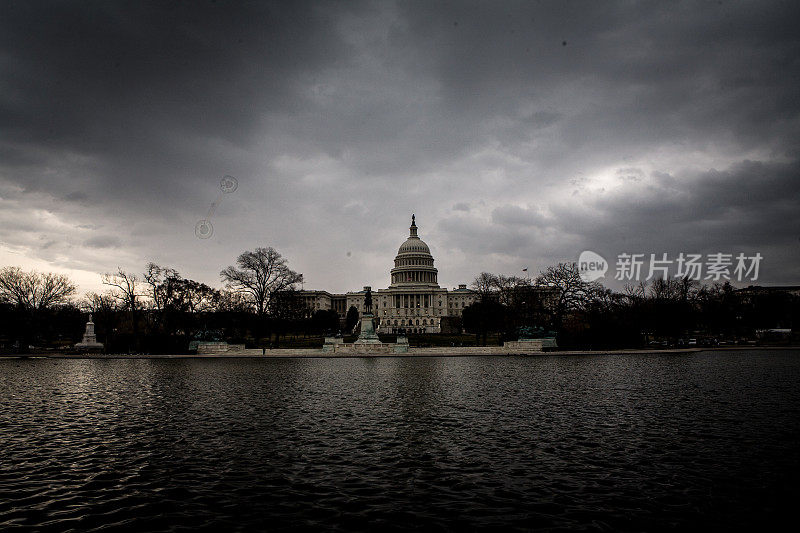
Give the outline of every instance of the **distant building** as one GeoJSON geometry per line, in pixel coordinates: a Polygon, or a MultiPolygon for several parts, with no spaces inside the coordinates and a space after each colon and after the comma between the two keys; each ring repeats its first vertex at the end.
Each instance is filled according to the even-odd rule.
{"type": "MultiPolygon", "coordinates": [[[[443,318],[460,317],[464,308],[476,300],[477,294],[462,284],[451,291],[438,285],[438,271],[434,266],[434,259],[427,244],[419,238],[413,214],[409,237],[400,247],[394,261],[394,266],[390,271],[391,283],[388,288],[373,291],[373,313],[376,319],[377,333],[396,333],[402,330],[411,333],[441,333],[443,318]]],[[[308,311],[333,309],[343,318],[351,306],[363,314],[366,286],[363,291],[334,294],[324,291],[298,291],[308,311]]]]}
{"type": "Polygon", "coordinates": [[[775,295],[786,295],[796,297],[800,297],[800,286],[765,286],[751,285],[747,287],[735,290],[735,292],[742,300],[746,302],[755,297],[775,295]]]}
{"type": "Polygon", "coordinates": [[[772,339],[776,339],[786,335],[791,335],[793,330],[795,336],[800,335],[800,329],[798,325],[800,321],[800,286],[762,286],[752,285],[745,288],[735,290],[734,293],[738,300],[738,313],[750,324],[756,326],[759,330],[763,330],[760,335],[772,339]]]}

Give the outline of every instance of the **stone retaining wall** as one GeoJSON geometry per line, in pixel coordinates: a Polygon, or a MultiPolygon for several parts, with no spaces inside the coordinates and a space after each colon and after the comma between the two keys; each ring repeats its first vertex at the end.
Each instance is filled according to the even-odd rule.
{"type": "Polygon", "coordinates": [[[542,340],[534,339],[529,340],[522,340],[505,342],[503,348],[512,353],[533,353],[542,352],[543,344],[542,340]]]}
{"type": "Polygon", "coordinates": [[[244,345],[229,345],[223,342],[209,342],[198,345],[198,355],[229,355],[256,356],[260,355],[278,357],[301,356],[317,357],[321,356],[338,357],[367,356],[401,356],[405,355],[416,356],[500,355],[518,355],[542,353],[542,340],[527,340],[506,342],[503,346],[436,347],[425,347],[409,348],[407,344],[401,343],[362,344],[352,343],[345,343],[327,344],[322,348],[280,348],[263,350],[259,349],[245,349],[244,345]]]}
{"type": "MultiPolygon", "coordinates": [[[[371,345],[347,344],[337,344],[334,351],[329,347],[314,349],[268,349],[263,354],[267,357],[288,357],[292,356],[327,357],[388,356],[470,356],[493,355],[518,355],[542,353],[541,344],[529,343],[519,346],[514,345],[510,346],[436,347],[430,347],[408,348],[408,352],[398,351],[398,346],[393,344],[371,345]]],[[[260,349],[242,350],[241,355],[256,356],[262,354],[260,349]]]]}
{"type": "Polygon", "coordinates": [[[245,344],[229,344],[226,342],[199,342],[197,348],[197,355],[204,355],[237,352],[241,352],[245,351],[245,344]]]}
{"type": "Polygon", "coordinates": [[[324,356],[322,348],[276,348],[274,349],[265,349],[262,354],[262,349],[245,349],[240,352],[241,355],[250,356],[261,356],[261,355],[282,357],[280,356],[324,356]]]}
{"type": "Polygon", "coordinates": [[[508,342],[501,346],[480,346],[458,347],[428,347],[412,348],[408,351],[410,355],[507,355],[524,354],[541,353],[542,349],[541,342],[528,343],[508,342]]]}

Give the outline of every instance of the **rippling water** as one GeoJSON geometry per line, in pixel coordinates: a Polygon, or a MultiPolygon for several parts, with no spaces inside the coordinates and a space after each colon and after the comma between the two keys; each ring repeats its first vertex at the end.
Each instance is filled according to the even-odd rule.
{"type": "Polygon", "coordinates": [[[767,523],[788,515],[800,496],[800,352],[775,350],[664,355],[358,359],[0,360],[0,530],[37,530],[330,529],[441,529],[662,530],[697,525],[732,528],[767,523]]]}

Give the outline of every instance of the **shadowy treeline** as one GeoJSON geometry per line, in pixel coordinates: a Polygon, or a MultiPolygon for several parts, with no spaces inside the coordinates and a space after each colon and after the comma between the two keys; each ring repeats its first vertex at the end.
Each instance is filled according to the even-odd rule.
{"type": "Polygon", "coordinates": [[[777,329],[791,329],[800,322],[800,298],[791,291],[752,288],[736,290],[728,281],[704,284],[688,279],[655,279],[648,283],[627,286],[623,292],[614,292],[598,283],[582,281],[575,263],[563,263],[544,270],[536,279],[512,277],[483,273],[477,277],[472,286],[479,296],[478,301],[463,310],[463,322],[465,330],[480,336],[495,333],[514,340],[521,325],[535,326],[556,332],[559,348],[604,349],[651,346],[712,345],[751,342],[797,342],[797,333],[772,339],[764,330],[777,329]]]}
{"type": "MultiPolygon", "coordinates": [[[[274,347],[285,345],[287,336],[317,337],[339,332],[342,317],[349,332],[359,318],[353,307],[346,318],[331,310],[309,310],[296,289],[303,276],[287,268],[285,259],[270,247],[240,254],[236,264],[220,272],[226,287],[220,290],[181,276],[177,270],[149,263],[142,275],[122,271],[102,276],[106,292],[86,294],[83,299],[74,299],[76,288],[67,277],[59,274],[28,272],[10,266],[0,270],[0,353],[25,353],[39,349],[70,350],[82,337],[89,312],[93,315],[97,339],[108,353],[187,353],[193,342],[222,340],[254,347],[274,347]]],[[[769,341],[762,331],[777,328],[792,329],[800,316],[800,299],[794,292],[756,288],[736,290],[728,283],[703,284],[687,279],[659,279],[614,292],[595,282],[583,282],[575,264],[563,263],[544,270],[534,279],[481,273],[471,286],[479,298],[463,310],[461,323],[465,331],[475,335],[477,344],[517,339],[520,327],[537,327],[555,333],[560,348],[598,349],[769,341]]],[[[772,340],[797,342],[796,334],[772,340]]]]}
{"type": "Polygon", "coordinates": [[[301,300],[290,293],[281,298],[280,309],[273,313],[258,314],[253,307],[230,294],[205,287],[191,280],[180,280],[180,284],[192,286],[188,294],[182,291],[164,300],[160,307],[154,307],[151,300],[142,299],[132,313],[128,306],[109,295],[91,295],[82,301],[60,303],[44,309],[28,309],[9,303],[0,303],[0,353],[27,353],[42,349],[68,351],[82,339],[89,313],[92,314],[97,341],[104,344],[106,353],[187,353],[192,341],[224,340],[230,343],[240,343],[255,347],[279,346],[286,335],[318,336],[337,332],[339,327],[339,316],[335,311],[323,310],[310,313],[299,305],[301,300]],[[208,301],[199,309],[185,298],[198,295],[196,291],[204,291],[208,301]]]}
{"type": "Polygon", "coordinates": [[[286,260],[273,248],[257,248],[239,255],[236,266],[229,266],[220,273],[225,289],[217,289],[200,282],[182,277],[177,270],[149,263],[141,275],[120,269],[115,273],[103,275],[102,282],[108,289],[102,293],[87,293],[83,299],[73,299],[77,288],[66,276],[50,273],[26,272],[13,266],[0,269],[0,353],[25,353],[39,349],[69,350],[82,339],[89,313],[93,318],[97,341],[104,344],[107,353],[186,353],[193,341],[209,341],[220,340],[260,347],[277,346],[287,334],[314,335],[339,331],[339,318],[335,311],[319,310],[313,313],[304,307],[296,289],[303,276],[288,268],[286,260]]]}

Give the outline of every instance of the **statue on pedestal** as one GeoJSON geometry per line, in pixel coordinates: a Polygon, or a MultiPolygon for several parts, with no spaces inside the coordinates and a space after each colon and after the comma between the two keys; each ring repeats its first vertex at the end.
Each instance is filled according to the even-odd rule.
{"type": "Polygon", "coordinates": [[[526,326],[522,326],[517,329],[519,343],[520,342],[533,341],[541,341],[544,348],[557,348],[556,337],[556,332],[547,330],[541,327],[526,326]]]}
{"type": "Polygon", "coordinates": [[[88,322],[87,322],[84,335],[83,334],[82,342],[76,344],[75,348],[81,350],[102,351],[105,346],[101,343],[97,342],[95,331],[95,325],[92,319],[92,315],[90,312],[88,322]]]}
{"type": "Polygon", "coordinates": [[[364,313],[361,319],[361,325],[359,337],[354,344],[382,344],[375,331],[373,320],[372,307],[372,302],[371,287],[365,287],[364,313]]]}
{"type": "Polygon", "coordinates": [[[372,303],[371,288],[367,287],[365,296],[364,313],[367,314],[367,313],[371,314],[372,312],[372,303]]]}

